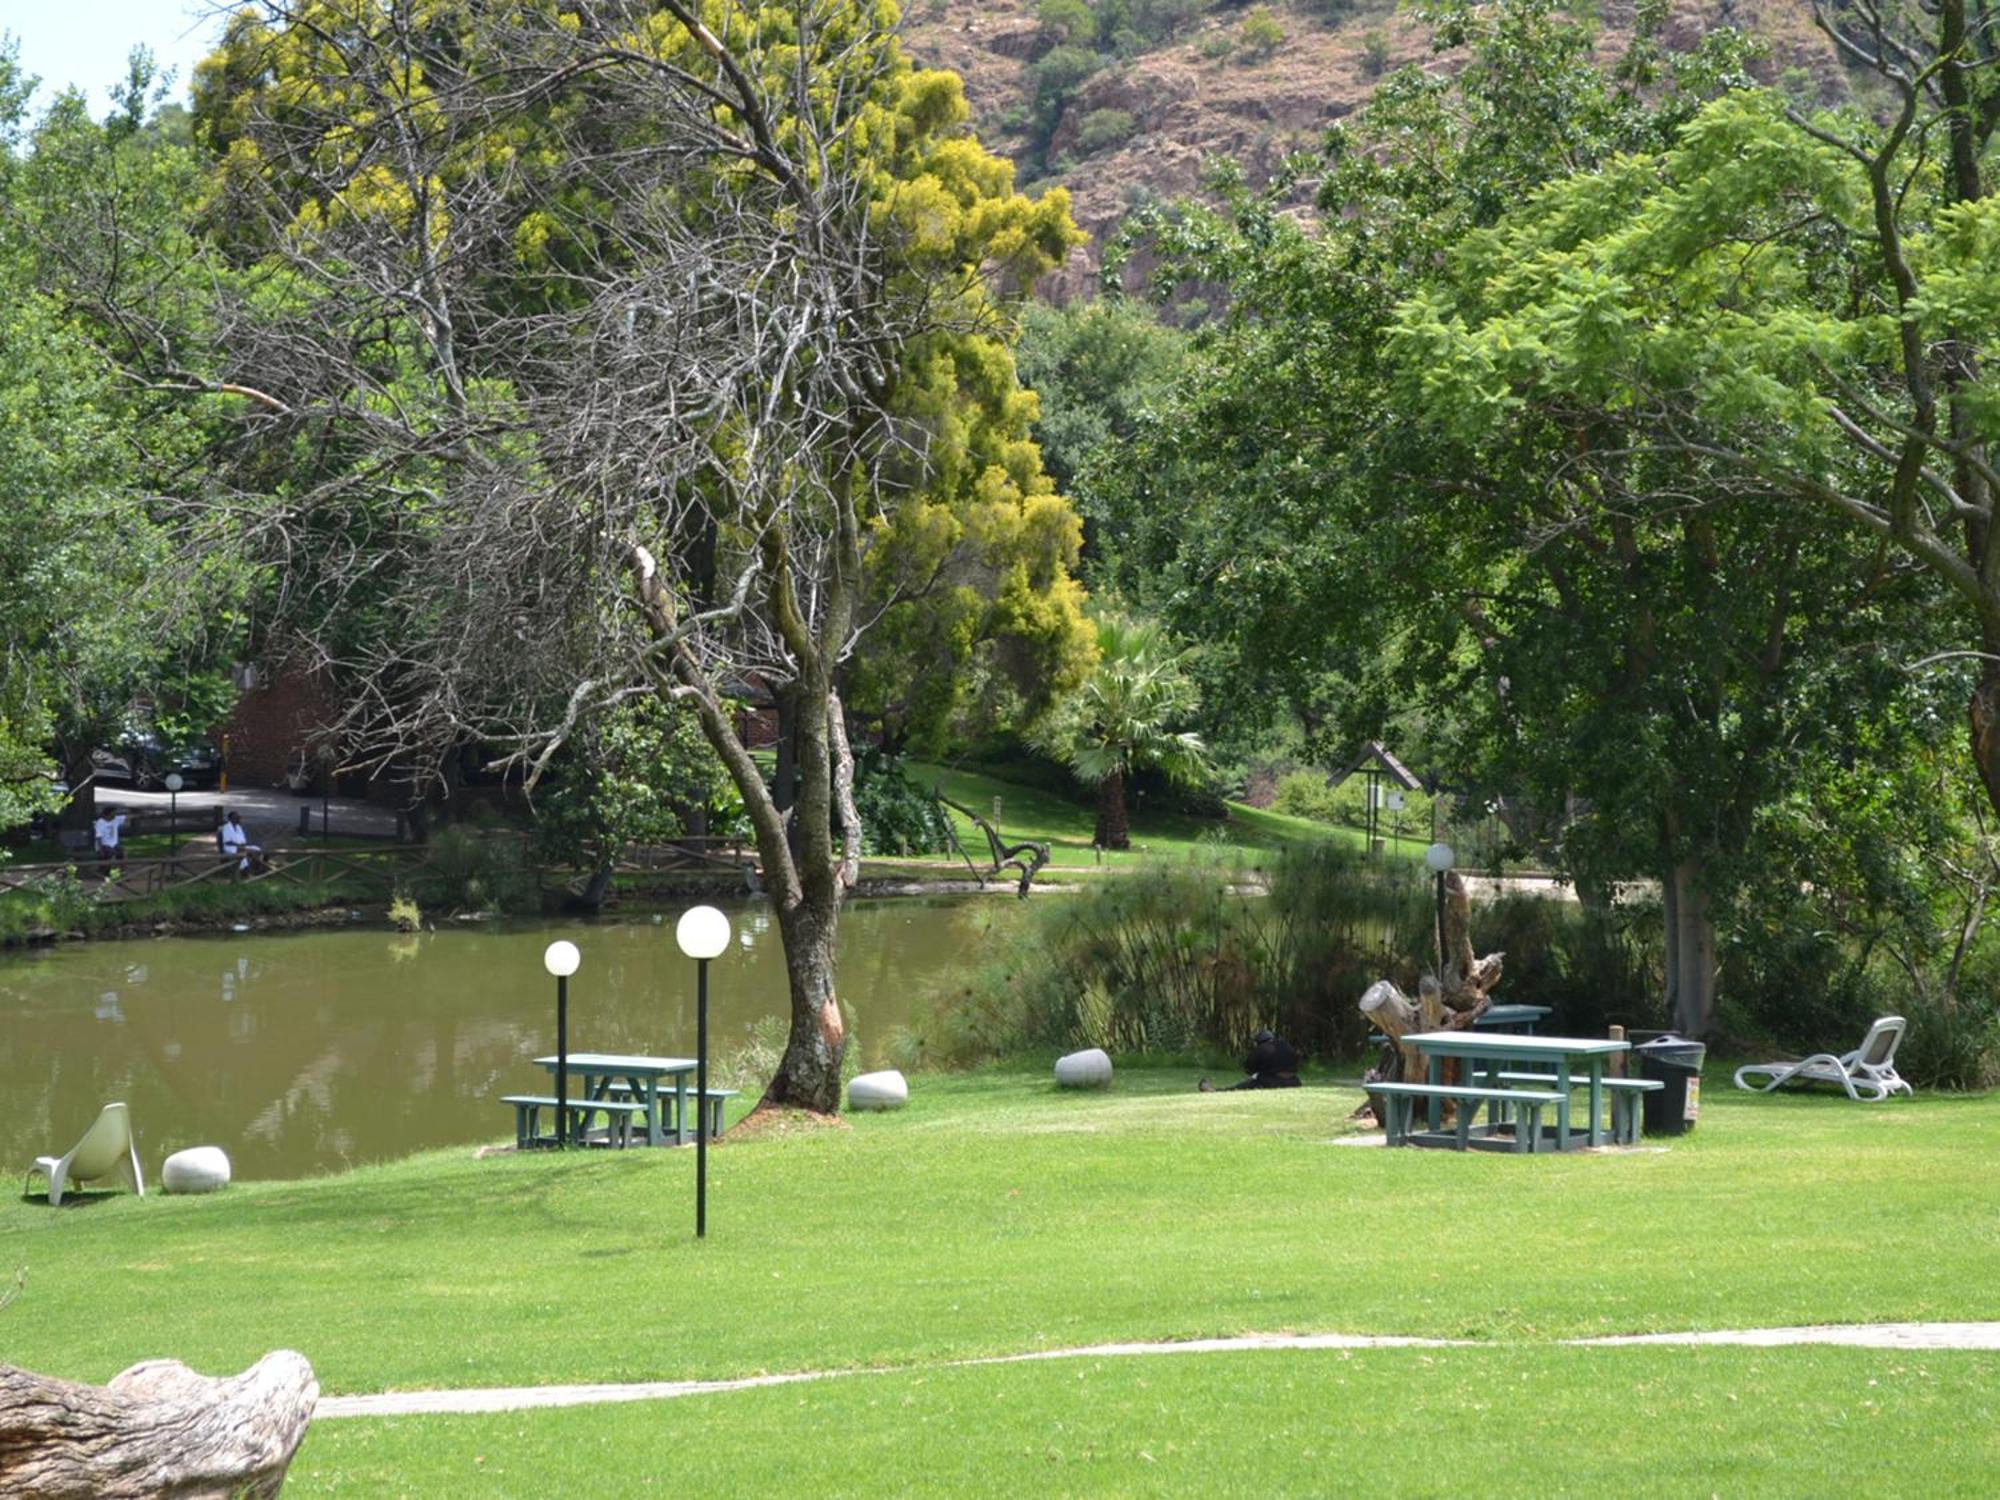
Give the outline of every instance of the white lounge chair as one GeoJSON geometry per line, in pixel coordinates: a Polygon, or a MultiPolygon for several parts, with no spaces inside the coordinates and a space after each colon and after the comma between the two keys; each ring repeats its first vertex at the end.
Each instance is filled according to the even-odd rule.
{"type": "Polygon", "coordinates": [[[1854,1101],[1882,1102],[1895,1093],[1913,1094],[1913,1088],[1895,1072],[1894,1053],[1907,1024],[1901,1016],[1884,1016],[1873,1022],[1860,1048],[1839,1057],[1821,1052],[1797,1062],[1747,1065],[1735,1071],[1735,1086],[1748,1090],[1768,1092],[1788,1082],[1826,1082],[1840,1085],[1854,1101]],[[1746,1081],[1746,1075],[1769,1075],[1767,1082],[1746,1081]]]}
{"type": "Polygon", "coordinates": [[[60,1205],[67,1186],[102,1178],[124,1165],[136,1194],[144,1196],[143,1176],[133,1139],[127,1105],[121,1102],[107,1104],[73,1149],[63,1157],[40,1156],[26,1174],[29,1182],[38,1172],[48,1178],[50,1205],[60,1205]]]}

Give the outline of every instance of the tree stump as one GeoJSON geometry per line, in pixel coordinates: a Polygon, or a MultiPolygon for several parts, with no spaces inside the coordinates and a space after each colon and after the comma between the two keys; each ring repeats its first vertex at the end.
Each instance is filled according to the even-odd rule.
{"type": "MultiPolygon", "coordinates": [[[[1490,992],[1502,975],[1504,952],[1474,958],[1470,936],[1470,898],[1464,880],[1455,871],[1445,876],[1442,932],[1445,972],[1441,978],[1424,976],[1414,1003],[1387,980],[1379,981],[1364,992],[1358,1007],[1371,1023],[1394,1043],[1394,1065],[1379,1081],[1422,1081],[1425,1071],[1421,1050],[1402,1039],[1413,1033],[1469,1028],[1490,1004],[1490,992]]],[[[1459,1082],[1457,1062],[1447,1060],[1440,1080],[1448,1085],[1459,1082]]],[[[1387,1118],[1379,1098],[1370,1094],[1367,1107],[1381,1123],[1387,1118]]],[[[1440,1119],[1449,1123],[1455,1115],[1455,1104],[1446,1102],[1440,1119]]]]}
{"type": "Polygon", "coordinates": [[[202,1376],[175,1360],[149,1360],[128,1368],[102,1387],[48,1377],[0,1364],[0,1494],[36,1500],[262,1500],[279,1495],[289,1465],[308,1427],[320,1391],[309,1362],[295,1351],[275,1351],[238,1376],[215,1379],[202,1376]]]}

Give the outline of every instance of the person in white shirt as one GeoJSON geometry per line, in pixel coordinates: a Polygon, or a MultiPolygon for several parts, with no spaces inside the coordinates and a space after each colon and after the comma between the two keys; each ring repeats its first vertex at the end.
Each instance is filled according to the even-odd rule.
{"type": "Polygon", "coordinates": [[[97,855],[100,860],[109,861],[118,859],[122,828],[129,816],[123,811],[106,808],[93,822],[93,832],[97,855]]]}
{"type": "Polygon", "coordinates": [[[218,840],[223,856],[239,856],[239,870],[245,872],[262,867],[261,847],[251,842],[238,814],[233,809],[225,813],[223,822],[218,830],[218,840]]]}

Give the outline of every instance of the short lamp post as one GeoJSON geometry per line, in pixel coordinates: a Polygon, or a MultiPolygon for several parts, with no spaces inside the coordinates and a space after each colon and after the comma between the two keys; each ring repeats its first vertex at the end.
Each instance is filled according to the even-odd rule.
{"type": "Polygon", "coordinates": [[[544,968],[557,980],[557,1063],[555,1076],[556,1122],[556,1139],[559,1149],[569,1144],[569,1119],[567,1081],[567,980],[580,966],[580,953],[576,945],[566,940],[559,940],[548,945],[544,954],[544,968]]]}
{"type": "Polygon", "coordinates": [[[1424,862],[1435,878],[1435,939],[1437,954],[1437,971],[1441,981],[1445,963],[1444,934],[1445,881],[1447,873],[1455,866],[1455,853],[1447,843],[1432,843],[1425,851],[1424,862]]]}
{"type": "Polygon", "coordinates": [[[166,775],[163,783],[170,795],[170,860],[177,862],[178,843],[177,806],[177,794],[184,784],[184,778],[177,772],[171,772],[166,775]]]}
{"type": "Polygon", "coordinates": [[[707,1081],[708,1039],[708,962],[725,952],[732,933],[727,917],[715,907],[703,905],[688,909],[677,922],[676,941],[683,954],[698,961],[697,1081],[695,1107],[697,1115],[697,1178],[696,1237],[705,1237],[706,1150],[709,1117],[707,1081]]]}

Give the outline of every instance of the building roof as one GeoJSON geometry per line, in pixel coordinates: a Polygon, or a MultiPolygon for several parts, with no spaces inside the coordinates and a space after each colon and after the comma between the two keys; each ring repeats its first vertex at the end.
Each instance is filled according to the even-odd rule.
{"type": "Polygon", "coordinates": [[[1338,785],[1357,772],[1369,769],[1377,770],[1403,789],[1413,791],[1422,789],[1423,782],[1377,740],[1365,744],[1353,764],[1345,771],[1330,779],[1331,784],[1338,785]]]}

